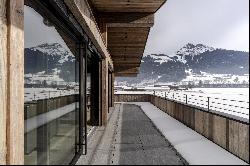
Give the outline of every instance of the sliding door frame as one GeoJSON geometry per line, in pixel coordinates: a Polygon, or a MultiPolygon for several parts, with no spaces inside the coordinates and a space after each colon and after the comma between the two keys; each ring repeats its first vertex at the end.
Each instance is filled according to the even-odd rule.
{"type": "Polygon", "coordinates": [[[66,6],[62,0],[25,0],[25,5],[26,5],[32,8],[42,16],[49,19],[55,26],[66,34],[71,39],[76,43],[76,53],[79,63],[79,79],[80,83],[79,92],[79,121],[79,140],[76,139],[75,144],[76,142],[74,158],[72,160],[69,164],[75,164],[79,158],[83,154],[87,154],[87,119],[86,96],[86,92],[87,70],[87,52],[89,40],[88,36],[84,32],[80,25],[77,21],[69,11],[66,6]]]}

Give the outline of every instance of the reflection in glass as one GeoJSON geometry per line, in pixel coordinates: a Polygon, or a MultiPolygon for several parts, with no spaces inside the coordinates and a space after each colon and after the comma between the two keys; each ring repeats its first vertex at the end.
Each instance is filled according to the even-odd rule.
{"type": "Polygon", "coordinates": [[[64,34],[56,29],[55,26],[36,12],[36,11],[29,7],[25,6],[25,86],[25,109],[25,164],[69,164],[73,158],[76,152],[76,145],[79,139],[79,122],[78,118],[79,110],[79,64],[75,52],[75,44],[64,34]]]}

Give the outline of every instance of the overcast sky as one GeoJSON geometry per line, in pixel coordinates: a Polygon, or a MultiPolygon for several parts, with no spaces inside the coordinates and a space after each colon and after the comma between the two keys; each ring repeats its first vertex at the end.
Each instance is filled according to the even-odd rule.
{"type": "Polygon", "coordinates": [[[46,26],[43,22],[43,17],[39,14],[33,9],[29,7],[25,6],[24,9],[24,26],[25,44],[25,48],[35,47],[36,46],[46,43],[58,43],[64,46],[65,49],[67,49],[67,47],[63,40],[59,34],[53,26],[51,27],[46,26]]]}
{"type": "Polygon", "coordinates": [[[151,30],[145,53],[145,55],[153,53],[162,53],[171,54],[175,52],[186,44],[191,43],[197,44],[200,43],[214,47],[244,51],[249,51],[249,0],[168,0],[162,8],[157,12],[155,19],[155,25],[151,30]]]}
{"type": "MultiPolygon", "coordinates": [[[[155,17],[155,24],[150,33],[145,52],[144,54],[146,55],[154,53],[160,53],[171,54],[175,52],[186,44],[191,43],[197,44],[200,43],[219,48],[231,49],[249,52],[249,0],[168,0],[165,4],[157,13],[155,17]]],[[[56,31],[54,27],[48,27],[43,24],[43,18],[32,9],[28,7],[25,7],[25,47],[32,47],[44,43],[44,41],[51,43],[57,42],[65,46],[65,44],[58,33],[56,31]]]]}

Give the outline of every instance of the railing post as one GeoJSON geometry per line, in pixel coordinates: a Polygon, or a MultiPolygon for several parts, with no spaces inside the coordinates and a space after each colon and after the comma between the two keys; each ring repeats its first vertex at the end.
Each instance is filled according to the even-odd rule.
{"type": "Polygon", "coordinates": [[[185,94],[186,98],[186,104],[188,104],[188,98],[187,94],[185,94]]]}
{"type": "Polygon", "coordinates": [[[207,100],[208,104],[208,111],[210,111],[210,97],[208,97],[208,102],[207,100]]]}
{"type": "Polygon", "coordinates": [[[36,99],[36,95],[34,91],[34,101],[36,99]]]}

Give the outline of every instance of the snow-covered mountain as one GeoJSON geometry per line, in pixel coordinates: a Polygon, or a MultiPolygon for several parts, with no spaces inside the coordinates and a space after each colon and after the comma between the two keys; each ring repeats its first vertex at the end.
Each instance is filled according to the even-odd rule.
{"type": "Polygon", "coordinates": [[[148,55],[145,57],[150,57],[155,60],[153,61],[161,63],[159,64],[166,63],[169,61],[181,62],[185,64],[189,61],[190,61],[194,60],[195,56],[197,56],[206,52],[212,52],[216,50],[215,48],[211,47],[201,44],[194,45],[194,44],[189,43],[183,47],[174,54],[170,55],[162,54],[154,54],[148,55]]]}
{"type": "Polygon", "coordinates": [[[176,55],[177,55],[183,59],[185,62],[186,60],[191,58],[193,60],[195,56],[199,55],[206,52],[211,52],[215,50],[213,47],[209,47],[205,45],[201,44],[194,45],[194,44],[189,43],[186,45],[178,51],[177,51],[176,55]]]}
{"type": "MultiPolygon", "coordinates": [[[[176,82],[198,80],[209,82],[213,81],[213,79],[218,81],[222,77],[228,80],[235,81],[240,80],[249,74],[249,53],[245,52],[221,49],[214,48],[200,44],[195,45],[189,43],[171,55],[161,54],[153,54],[143,57],[140,70],[140,74],[135,78],[118,78],[117,82],[124,82],[130,84],[144,84],[176,82]]],[[[41,82],[45,80],[48,81],[67,82],[65,83],[77,81],[75,78],[75,58],[73,54],[63,46],[57,43],[46,43],[34,47],[25,49],[25,73],[27,82],[41,82]]]]}
{"type": "Polygon", "coordinates": [[[73,54],[68,50],[60,44],[56,43],[44,43],[46,44],[37,45],[39,46],[29,48],[25,48],[25,75],[27,79],[27,82],[37,82],[48,81],[52,79],[53,80],[59,82],[74,82],[75,80],[75,58],[73,54]],[[37,78],[37,80],[33,79],[37,78]],[[29,76],[32,75],[32,77],[29,76]]]}
{"type": "Polygon", "coordinates": [[[35,51],[35,52],[38,51],[42,52],[44,54],[57,57],[58,56],[60,56],[60,60],[58,62],[61,64],[67,61],[72,61],[72,62],[74,61],[74,57],[70,51],[65,49],[66,48],[61,45],[62,44],[55,43],[51,43],[53,44],[44,43],[46,44],[42,44],[35,47],[31,47],[30,50],[35,51]]]}
{"type": "Polygon", "coordinates": [[[193,76],[202,77],[205,75],[210,79],[204,81],[211,81],[211,77],[217,78],[224,75],[229,78],[231,75],[232,79],[235,75],[242,76],[249,74],[249,53],[245,52],[230,50],[220,49],[211,47],[201,44],[194,45],[194,44],[189,43],[184,46],[175,53],[171,55],[161,54],[154,54],[148,55],[143,57],[141,66],[140,73],[137,78],[117,78],[118,83],[123,82],[130,84],[162,83],[186,81],[189,78],[193,76]]]}

